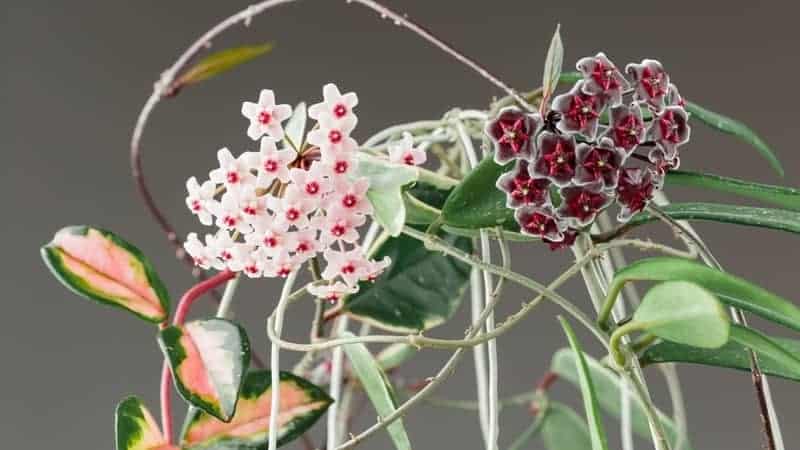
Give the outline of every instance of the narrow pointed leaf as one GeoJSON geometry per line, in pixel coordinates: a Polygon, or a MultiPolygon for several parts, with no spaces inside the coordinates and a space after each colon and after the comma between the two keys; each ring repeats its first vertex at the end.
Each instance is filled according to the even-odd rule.
{"type": "Polygon", "coordinates": [[[698,284],[685,281],[668,281],[656,285],[648,291],[633,315],[634,322],[639,324],[643,330],[666,340],[703,348],[718,348],[728,341],[730,326],[728,315],[715,295],[698,284]]]}
{"type": "MultiPolygon", "coordinates": [[[[604,366],[596,360],[585,354],[585,359],[594,384],[598,402],[602,409],[618,419],[621,417],[620,394],[623,382],[617,374],[604,366]]],[[[550,370],[577,387],[580,383],[575,354],[571,349],[566,348],[557,351],[553,357],[550,370]]],[[[631,396],[631,420],[633,431],[639,436],[646,439],[651,437],[650,429],[644,407],[636,396],[631,396]]],[[[667,415],[658,410],[658,416],[669,441],[674,445],[677,437],[675,425],[667,415]]],[[[692,450],[691,446],[687,441],[684,446],[684,450],[692,450]]]]}
{"type": "Polygon", "coordinates": [[[577,369],[579,384],[583,401],[590,436],[591,446],[592,450],[607,450],[608,446],[607,439],[604,428],[592,376],[580,345],[571,327],[567,321],[560,317],[559,319],[567,337],[570,345],[577,358],[577,369]]]}
{"type": "Polygon", "coordinates": [[[794,211],[800,211],[800,189],[758,183],[710,174],[675,170],[667,173],[666,180],[666,185],[675,185],[709,189],[732,194],[747,198],[753,199],[794,211]]]}
{"type": "Polygon", "coordinates": [[[544,99],[548,99],[554,91],[558,83],[562,68],[564,51],[562,40],[560,34],[560,24],[557,26],[550,43],[544,64],[542,90],[544,99]]]}
{"type": "MultiPolygon", "coordinates": [[[[711,221],[764,228],[795,233],[800,233],[800,212],[778,209],[733,205],[709,203],[675,203],[660,207],[666,214],[676,220],[688,220],[711,221]]],[[[628,224],[633,227],[659,219],[645,211],[634,216],[628,224]]]]}
{"type": "Polygon", "coordinates": [[[577,414],[572,408],[561,403],[550,401],[545,412],[545,416],[542,420],[540,431],[544,445],[547,450],[587,450],[592,448],[592,442],[588,428],[584,419],[577,414]]]}
{"type": "Polygon", "coordinates": [[[303,146],[307,119],[307,110],[305,102],[301,102],[295,106],[292,116],[287,122],[285,128],[285,138],[289,147],[296,148],[296,150],[301,151],[303,146]]]}
{"type": "Polygon", "coordinates": [[[122,401],[117,407],[115,415],[115,437],[117,450],[178,450],[177,447],[169,446],[152,415],[137,397],[131,396],[122,401]]]}
{"type": "MultiPolygon", "coordinates": [[[[703,349],[667,341],[663,341],[647,348],[639,359],[643,366],[654,364],[670,362],[677,362],[690,363],[736,369],[750,372],[750,361],[749,354],[745,345],[731,339],[723,346],[717,349],[703,349]]],[[[763,352],[754,348],[758,356],[760,367],[765,374],[800,381],[800,370],[796,361],[800,361],[800,341],[793,339],[789,339],[773,337],[769,339],[793,356],[793,361],[788,364],[781,358],[774,358],[763,352]]],[[[738,334],[739,325],[731,325],[731,336],[738,334]]]]}
{"type": "Polygon", "coordinates": [[[250,359],[250,346],[245,332],[239,325],[224,319],[211,319],[191,322],[183,326],[171,326],[164,329],[159,333],[159,343],[171,367],[176,386],[179,392],[186,401],[223,421],[230,421],[235,412],[241,384],[250,359]]]}
{"type": "Polygon", "coordinates": [[[740,326],[731,331],[731,340],[749,348],[755,352],[764,356],[788,368],[795,373],[800,373],[800,360],[791,352],[783,347],[774,340],[755,330],[747,327],[740,326]]]}
{"type": "Polygon", "coordinates": [[[196,64],[187,70],[179,77],[174,81],[173,86],[177,89],[206,80],[210,78],[230,70],[269,52],[274,48],[274,43],[270,42],[261,45],[245,46],[237,47],[223,50],[213,53],[202,59],[196,64]]]}
{"type": "Polygon", "coordinates": [[[727,134],[732,135],[754,147],[769,164],[780,176],[784,176],[784,170],[780,162],[771,147],[753,130],[742,122],[725,116],[712,111],[692,102],[687,101],[685,106],[687,111],[691,114],[691,119],[697,119],[712,128],[727,134]]]}
{"type": "Polygon", "coordinates": [[[655,257],[640,260],[621,269],[617,272],[609,288],[609,298],[615,298],[626,282],[639,280],[654,281],[684,280],[696,283],[717,295],[718,299],[724,303],[753,313],[771,321],[800,331],[800,309],[789,301],[748,281],[733,275],[716,270],[700,263],[680,258],[666,257],[655,257]]]}
{"type": "MultiPolygon", "coordinates": [[[[361,344],[348,344],[343,346],[354,372],[372,403],[379,417],[386,417],[397,409],[396,397],[386,376],[365,345],[361,344]]],[[[403,424],[402,419],[398,419],[387,426],[387,430],[397,450],[411,450],[411,445],[403,424]]],[[[345,332],[342,337],[354,337],[353,333],[345,332]]]]}
{"type": "Polygon", "coordinates": [[[49,244],[42,247],[41,254],[46,264],[56,278],[74,293],[100,303],[125,309],[150,322],[159,323],[167,319],[169,308],[169,297],[166,289],[147,258],[135,247],[111,232],[87,226],[72,226],[60,230],[49,244]]]}
{"type": "MultiPolygon", "coordinates": [[[[343,310],[359,320],[365,321],[381,328],[396,332],[411,333],[430,329],[443,323],[453,315],[459,306],[469,281],[469,266],[449,256],[427,250],[420,241],[405,235],[385,240],[373,255],[378,260],[388,255],[393,263],[373,282],[362,282],[359,291],[344,300],[343,310]]],[[[472,252],[471,240],[446,234],[441,237],[450,244],[466,252],[472,252]]]]}
{"type": "MultiPolygon", "coordinates": [[[[225,423],[206,413],[196,409],[188,419],[182,434],[182,449],[187,450],[250,450],[266,448],[270,431],[269,426],[271,410],[271,372],[266,370],[250,371],[245,378],[240,394],[236,412],[230,422],[225,423]]],[[[280,372],[280,394],[281,394],[278,436],[278,446],[283,445],[292,441],[304,433],[322,416],[333,401],[323,390],[306,380],[287,372],[280,372]]]]}
{"type": "Polygon", "coordinates": [[[357,177],[366,177],[371,181],[367,196],[374,210],[373,216],[377,222],[393,236],[399,235],[406,220],[406,211],[403,199],[402,190],[403,186],[413,183],[418,179],[418,172],[416,168],[408,165],[397,164],[360,152],[359,156],[357,177]]]}

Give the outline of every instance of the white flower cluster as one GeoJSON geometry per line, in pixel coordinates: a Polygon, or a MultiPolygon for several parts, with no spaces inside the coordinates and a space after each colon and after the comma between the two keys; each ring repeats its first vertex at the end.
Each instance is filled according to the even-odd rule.
{"type": "MultiPolygon", "coordinates": [[[[246,135],[260,142],[260,150],[235,156],[225,147],[218,152],[219,167],[210,172],[209,179],[201,184],[193,177],[188,180],[186,204],[204,225],[214,225],[220,229],[214,234],[207,234],[203,243],[194,232],[188,236],[184,247],[200,268],[242,272],[250,277],[285,277],[311,258],[321,253],[327,263],[321,276],[329,283],[312,287],[312,294],[331,300],[358,291],[358,281],[374,279],[390,264],[388,257],[380,261],[368,260],[358,243],[360,227],[373,210],[366,196],[370,181],[356,176],[358,143],[350,136],[358,121],[353,109],[359,101],[355,93],[342,94],[333,83],[323,87],[324,101],[309,107],[308,115],[318,122],[307,135],[307,142],[291,142],[281,123],[293,115],[290,105],[277,105],[272,91],[263,89],[257,103],[243,102],[242,113],[250,122],[246,135]]],[[[406,156],[417,162],[420,155],[406,156]]]]}

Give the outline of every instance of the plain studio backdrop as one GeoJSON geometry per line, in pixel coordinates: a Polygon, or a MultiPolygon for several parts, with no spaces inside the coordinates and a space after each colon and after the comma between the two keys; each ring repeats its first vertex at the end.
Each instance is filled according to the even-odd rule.
{"type": "MultiPolygon", "coordinates": [[[[38,250],[63,225],[89,223],[117,231],[149,255],[176,299],[193,281],[140,203],[128,174],[128,143],[133,123],[156,78],[201,32],[248,4],[244,1],[79,1],[43,2],[3,0],[0,10],[0,44],[3,56],[0,131],[2,138],[2,324],[0,331],[0,435],[5,449],[112,449],[115,404],[130,393],[140,395],[155,413],[161,360],[153,327],[119,311],[94,305],[67,292],[47,273],[38,250]]],[[[694,123],[691,143],[683,151],[683,167],[776,184],[800,185],[800,153],[797,148],[798,105],[797,8],[793,2],[570,2],[520,0],[470,1],[389,1],[492,70],[511,85],[524,90],[539,86],[546,47],[557,23],[561,23],[568,68],[580,57],[604,51],[619,65],[649,57],[660,59],[687,98],[751,124],[774,146],[788,173],[780,180],[750,146],[694,123]]],[[[323,83],[331,81],[360,94],[358,139],[397,122],[439,117],[453,106],[485,107],[497,89],[418,38],[362,8],[339,1],[304,0],[257,17],[249,28],[238,26],[213,43],[216,49],[275,40],[275,52],[235,71],[187,90],[158,107],[143,140],[145,169],[157,199],[182,234],[203,230],[184,207],[184,182],[191,174],[203,178],[216,163],[215,151],[224,145],[237,152],[253,148],[239,111],[242,100],[255,98],[261,88],[273,88],[281,102],[318,101],[323,83]]],[[[693,445],[696,450],[761,448],[762,439],[749,373],[681,365],[693,445]]],[[[697,226],[719,259],[730,270],[799,302],[797,257],[800,241],[796,235],[706,222],[697,226]]],[[[499,340],[502,396],[528,391],[548,366],[551,353],[567,344],[554,316],[558,311],[548,304],[499,340]]],[[[421,405],[404,420],[416,448],[482,448],[476,415],[421,405]]],[[[247,326],[256,350],[265,356],[264,320],[276,302],[277,281],[246,281],[236,301],[237,317],[247,326]]],[[[514,248],[514,268],[539,280],[548,281],[570,262],[570,252],[551,253],[540,244],[514,248]]],[[[788,449],[800,439],[800,390],[797,384],[773,378],[772,383],[788,449]]],[[[449,353],[426,349],[399,375],[409,383],[433,374],[449,353]]],[[[469,356],[439,395],[462,399],[474,398],[473,367],[469,356]]],[[[507,408],[502,414],[501,447],[506,447],[531,420],[525,408],[507,408]]],[[[285,333],[298,340],[307,337],[308,309],[299,308],[289,315],[285,333]]],[[[431,335],[459,337],[469,316],[466,302],[452,322],[431,335]]],[[[669,193],[677,200],[736,200],[707,192],[673,189],[669,193]]],[[[529,293],[509,287],[498,316],[515,311],[529,293]]],[[[670,409],[659,372],[650,368],[646,374],[663,408],[670,409]]],[[[564,295],[588,309],[583,286],[577,280],[563,289],[564,295]]],[[[576,390],[559,382],[552,395],[577,405],[576,390]]],[[[383,432],[364,444],[364,448],[392,448],[383,432]]],[[[360,430],[374,421],[375,413],[367,407],[357,424],[360,430]]],[[[197,315],[213,312],[210,300],[198,304],[197,315]]],[[[658,237],[669,238],[660,225],[650,225],[658,237]]],[[[606,426],[616,435],[619,424],[608,417],[606,426]]],[[[290,368],[296,355],[286,355],[283,368],[290,368]]],[[[792,334],[767,327],[776,334],[792,334]]]]}

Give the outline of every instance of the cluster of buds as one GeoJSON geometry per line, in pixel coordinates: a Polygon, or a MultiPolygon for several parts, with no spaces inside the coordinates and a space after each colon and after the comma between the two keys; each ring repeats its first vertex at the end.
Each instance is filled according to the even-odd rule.
{"type": "Polygon", "coordinates": [[[537,113],[527,113],[515,107],[505,108],[487,124],[485,131],[494,144],[494,160],[502,165],[514,162],[513,168],[498,179],[496,186],[507,194],[507,207],[515,209],[515,217],[523,233],[540,237],[554,249],[572,245],[578,231],[591,225],[599,213],[616,201],[620,208],[617,220],[624,222],[646,207],[654,192],[662,187],[665,173],[679,166],[679,147],[689,140],[690,130],[683,100],[658,61],[646,59],[640,64],[628,64],[625,75],[602,53],[578,60],[577,69],[584,75],[569,92],[554,98],[550,110],[543,116],[537,113]]]}
{"type": "Polygon", "coordinates": [[[323,87],[324,101],[309,107],[307,115],[318,122],[307,135],[307,142],[292,142],[281,124],[293,114],[291,106],[276,104],[272,90],[262,90],[258,102],[243,102],[242,113],[250,122],[247,135],[261,144],[258,152],[245,152],[235,157],[226,147],[218,151],[219,167],[210,171],[209,180],[201,184],[193,177],[188,180],[186,204],[204,225],[215,225],[218,229],[215,234],[206,234],[204,242],[191,232],[184,246],[198,267],[241,272],[250,277],[286,277],[306,261],[321,254],[327,264],[320,275],[328,282],[310,287],[313,295],[333,301],[358,290],[358,281],[374,279],[389,265],[389,258],[378,261],[368,259],[359,244],[359,228],[373,211],[366,195],[371,181],[356,174],[358,143],[350,136],[358,120],[352,109],[359,103],[355,93],[342,94],[334,84],[323,87]]]}

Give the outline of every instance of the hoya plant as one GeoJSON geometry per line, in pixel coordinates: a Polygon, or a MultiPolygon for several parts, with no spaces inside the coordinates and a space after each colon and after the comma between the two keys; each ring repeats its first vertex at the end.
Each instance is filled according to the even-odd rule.
{"type": "MultiPolygon", "coordinates": [[[[634,435],[651,441],[656,450],[692,449],[676,364],[691,363],[752,372],[755,404],[767,449],[786,449],[767,380],[773,376],[800,382],[800,340],[772,337],[748,325],[748,314],[800,333],[800,309],[793,302],[726,270],[691,224],[700,220],[800,233],[800,190],[691,171],[691,156],[682,157],[694,127],[704,126],[734,136],[760,153],[779,175],[784,171],[768,144],[747,126],[682,97],[666,65],[643,54],[622,65],[603,52],[566,62],[559,29],[551,39],[539,88],[519,92],[412,21],[371,0],[353,0],[428,41],[499,89],[502,97],[488,100],[486,109],[451,108],[442,118],[390,125],[360,142],[354,138],[359,104],[374,101],[331,83],[302,99],[285,100],[267,87],[241,103],[243,135],[244,151],[207,149],[208,172],[186,180],[186,211],[198,220],[193,230],[175,231],[144,180],[140,142],[152,110],[162,101],[176,101],[191,86],[268,52],[272,45],[243,46],[211,53],[209,43],[221,33],[289,0],[267,0],[228,17],[195,42],[163,74],[137,120],[131,144],[132,173],[146,207],[197,279],[195,286],[181,286],[160,278],[155,265],[121,234],[94,225],[66,226],[40,252],[56,279],[79,296],[126,311],[152,325],[162,353],[160,423],[137,396],[125,398],[116,407],[116,449],[121,450],[273,449],[298,439],[309,449],[343,450],[356,447],[376,433],[387,433],[397,450],[412,449],[413,430],[407,431],[403,419],[425,400],[476,415],[482,437],[474,447],[524,449],[535,438],[550,450],[632,448],[634,435]],[[501,399],[497,349],[509,329],[552,318],[535,314],[543,301],[558,305],[565,339],[533,391],[501,399]],[[282,279],[281,293],[263,305],[263,329],[248,330],[231,319],[239,283],[263,283],[265,277],[282,279]],[[543,245],[557,252],[572,252],[574,259],[554,280],[536,280],[512,261],[511,242],[516,252],[543,245]],[[425,348],[453,352],[437,374],[416,385],[404,384],[393,372],[425,348]],[[763,204],[670,203],[667,193],[675,185],[725,192],[763,204]],[[448,401],[432,394],[455,374],[475,379],[475,401],[448,401]],[[510,282],[529,290],[532,297],[511,317],[495,318],[494,307],[507,299],[502,288],[510,282]],[[460,307],[472,310],[462,336],[431,338],[426,332],[450,320],[460,307]],[[502,405],[528,405],[513,413],[533,416],[529,429],[499,433],[502,405]],[[370,400],[378,420],[364,430],[351,428],[358,392],[370,400]],[[549,389],[556,381],[574,385],[584,401],[578,412],[552,395],[549,389]],[[647,366],[660,368],[671,398],[670,414],[650,396],[655,378],[647,366]],[[219,304],[215,317],[189,318],[193,304],[207,296],[219,304]],[[557,290],[574,277],[583,278],[585,295],[567,298],[557,290]],[[181,428],[173,424],[173,387],[185,402],[186,417],[181,428]],[[604,350],[594,355],[584,352],[574,330],[579,327],[604,350]],[[261,359],[265,349],[251,347],[248,335],[267,332],[269,360],[261,359]],[[308,341],[292,342],[282,336],[286,327],[308,329],[308,341]],[[609,442],[606,431],[611,418],[621,420],[621,443],[609,442]],[[291,306],[313,301],[313,316],[287,315],[291,306]],[[675,239],[657,243],[649,234],[660,227],[673,231],[675,239]],[[459,362],[471,351],[476,370],[457,371],[459,362]],[[286,352],[301,352],[298,364],[287,365],[286,352]],[[176,303],[167,292],[186,289],[176,303]]],[[[680,81],[691,92],[691,80],[680,81]]]]}

